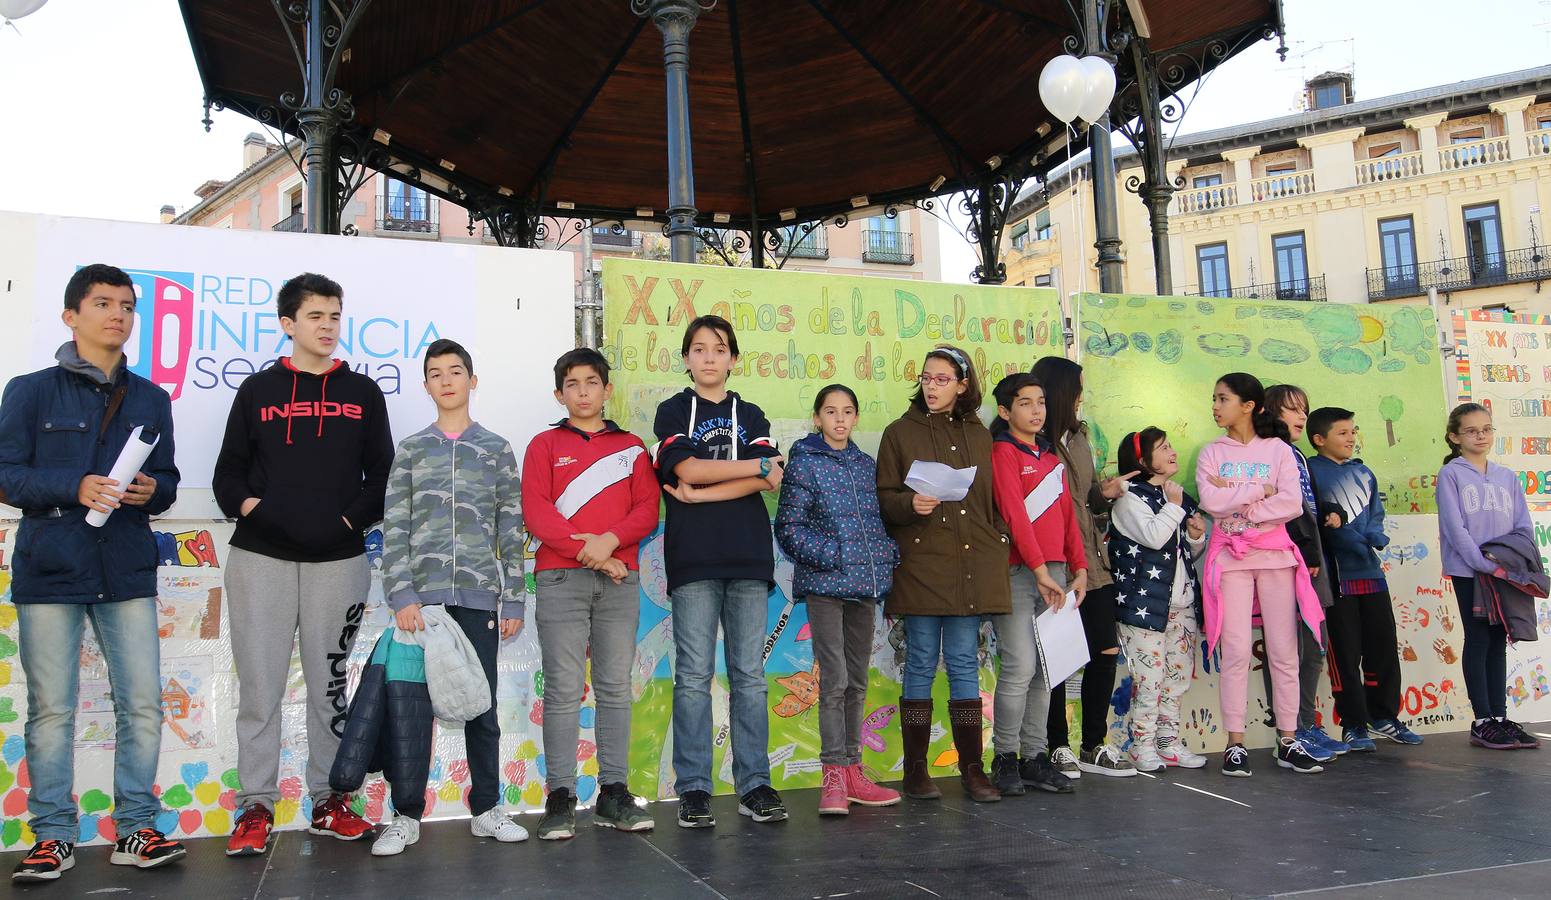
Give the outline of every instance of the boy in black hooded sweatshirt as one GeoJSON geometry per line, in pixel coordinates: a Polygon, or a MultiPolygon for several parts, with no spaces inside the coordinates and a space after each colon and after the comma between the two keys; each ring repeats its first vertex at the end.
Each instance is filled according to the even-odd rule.
{"type": "Polygon", "coordinates": [[[281,707],[294,642],[299,634],[304,678],[308,685],[306,786],[312,801],[310,832],[352,841],[368,835],[371,826],[349,808],[348,798],[329,792],[328,777],[346,717],[346,664],[360,623],[370,582],[362,535],[383,516],[386,485],[394,451],[384,397],[376,383],[332,357],[338,343],[343,289],[325,276],[307,273],[286,281],[278,295],[279,322],[293,342],[293,354],[247,378],[236,393],[213,477],[214,496],[225,514],[237,520],[225,577],[239,695],[237,726],[240,815],[228,844],[228,856],[263,854],[273,825],[280,753],[281,707]]]}

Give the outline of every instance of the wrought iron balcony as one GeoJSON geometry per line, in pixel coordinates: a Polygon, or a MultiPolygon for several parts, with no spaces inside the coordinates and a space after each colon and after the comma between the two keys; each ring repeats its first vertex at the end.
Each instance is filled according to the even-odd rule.
{"type": "Polygon", "coordinates": [[[391,197],[380,210],[376,222],[376,228],[380,231],[432,234],[439,234],[439,203],[422,193],[414,193],[407,197],[391,197]]]}
{"type": "Polygon", "coordinates": [[[303,213],[296,212],[283,219],[272,226],[272,231],[283,232],[294,232],[299,233],[305,231],[303,213]]]}
{"type": "Polygon", "coordinates": [[[593,226],[592,241],[594,246],[630,248],[635,247],[639,241],[639,236],[634,232],[621,228],[617,229],[612,226],[593,226]]]}
{"type": "Polygon", "coordinates": [[[863,230],[862,235],[862,258],[864,262],[910,265],[915,263],[912,234],[908,232],[883,230],[863,230]]]}
{"type": "Polygon", "coordinates": [[[1538,246],[1533,248],[1444,259],[1423,263],[1367,269],[1369,300],[1378,300],[1417,296],[1425,293],[1431,288],[1446,292],[1524,282],[1551,280],[1551,248],[1538,246]]]}
{"type": "Polygon", "coordinates": [[[780,235],[780,245],[772,252],[777,258],[829,259],[829,252],[826,229],[822,225],[803,236],[798,229],[783,230],[780,235]]]}
{"type": "Polygon", "coordinates": [[[1246,299],[1323,302],[1327,300],[1326,281],[1325,275],[1321,275],[1300,279],[1290,279],[1277,282],[1235,287],[1229,289],[1226,293],[1218,292],[1204,294],[1195,287],[1185,292],[1185,296],[1207,296],[1246,299]]]}

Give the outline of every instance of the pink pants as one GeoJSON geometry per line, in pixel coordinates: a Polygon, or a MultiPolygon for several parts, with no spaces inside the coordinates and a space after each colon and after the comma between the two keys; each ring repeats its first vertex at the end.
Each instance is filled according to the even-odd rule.
{"type": "Polygon", "coordinates": [[[1245,732],[1248,679],[1253,654],[1252,613],[1258,599],[1268,666],[1272,669],[1273,707],[1278,730],[1291,732],[1296,729],[1300,691],[1298,672],[1298,636],[1299,614],[1294,585],[1295,567],[1272,569],[1250,569],[1221,572],[1220,593],[1223,618],[1221,639],[1220,704],[1225,729],[1233,734],[1245,732]]]}

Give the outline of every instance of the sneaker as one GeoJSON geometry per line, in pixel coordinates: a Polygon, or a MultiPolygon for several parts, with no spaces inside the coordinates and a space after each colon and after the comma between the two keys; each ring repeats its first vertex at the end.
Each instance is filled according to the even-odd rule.
{"type": "Polygon", "coordinates": [[[261,803],[252,803],[246,807],[236,822],[225,852],[228,857],[261,855],[266,851],[274,820],[272,811],[261,803]]]}
{"type": "Polygon", "coordinates": [[[45,882],[59,879],[63,873],[74,867],[75,863],[72,843],[60,840],[49,839],[37,842],[15,868],[12,876],[13,882],[23,883],[30,882],[45,882]]]}
{"type": "Polygon", "coordinates": [[[1362,753],[1376,752],[1376,742],[1370,737],[1368,727],[1344,727],[1342,741],[1348,745],[1351,751],[1362,753]]]}
{"type": "MultiPolygon", "coordinates": [[[[1344,755],[1352,750],[1352,747],[1343,741],[1338,740],[1328,734],[1322,726],[1317,725],[1305,730],[1315,744],[1337,756],[1344,755]]],[[[1305,745],[1310,744],[1309,740],[1305,739],[1305,745]]]]}
{"type": "Polygon", "coordinates": [[[1247,749],[1241,744],[1233,744],[1225,748],[1221,770],[1223,775],[1233,777],[1249,777],[1253,774],[1249,764],[1249,755],[1247,749]]]}
{"type": "Polygon", "coordinates": [[[1407,745],[1420,745],[1424,739],[1396,719],[1374,721],[1369,730],[1372,736],[1382,737],[1398,744],[1407,745]]]}
{"type": "Polygon", "coordinates": [[[1129,755],[1134,768],[1138,772],[1148,773],[1162,770],[1166,768],[1167,764],[1161,757],[1155,746],[1147,744],[1134,744],[1130,750],[1129,755]]]}
{"type": "Polygon", "coordinates": [[[760,785],[743,795],[739,800],[738,811],[740,815],[748,816],[756,822],[761,823],[785,820],[788,814],[778,793],[768,785],[760,785]]]}
{"type": "Polygon", "coordinates": [[[859,762],[846,768],[848,801],[863,806],[876,807],[891,806],[899,803],[901,799],[900,792],[877,784],[875,779],[867,774],[859,762]]]}
{"type": "Polygon", "coordinates": [[[327,800],[315,807],[309,829],[310,834],[331,836],[340,840],[353,841],[368,835],[372,829],[371,824],[349,808],[347,796],[335,792],[329,796],[327,800]]]}
{"type": "Polygon", "coordinates": [[[1059,773],[1072,780],[1080,779],[1082,773],[1079,767],[1077,757],[1071,748],[1063,745],[1052,750],[1049,757],[1050,762],[1059,773]]]}
{"type": "Polygon", "coordinates": [[[1321,763],[1328,762],[1334,759],[1336,754],[1332,751],[1320,745],[1310,729],[1298,729],[1295,733],[1295,737],[1303,746],[1306,753],[1317,762],[1321,763]]]}
{"type": "Polygon", "coordinates": [[[847,794],[844,767],[836,765],[822,765],[822,783],[818,811],[820,815],[847,815],[849,811],[849,801],[847,794]]]}
{"type": "Polygon", "coordinates": [[[605,784],[593,814],[593,822],[595,826],[630,832],[649,831],[654,829],[655,822],[642,801],[630,793],[626,785],[622,783],[605,784]]]}
{"type": "Polygon", "coordinates": [[[995,753],[991,763],[990,780],[1003,796],[1023,796],[1026,791],[1020,768],[1020,761],[1016,753],[995,753]]]}
{"type": "Polygon", "coordinates": [[[1276,752],[1277,766],[1290,769],[1299,774],[1314,774],[1322,772],[1324,768],[1309,752],[1302,742],[1295,738],[1280,738],[1276,752]]]}
{"type": "Polygon", "coordinates": [[[704,791],[692,790],[684,793],[679,800],[678,825],[684,828],[709,828],[715,826],[715,820],[710,807],[710,794],[704,791]]]}
{"type": "Polygon", "coordinates": [[[559,788],[550,792],[546,800],[544,813],[537,825],[537,835],[540,840],[550,841],[571,839],[575,834],[575,810],[577,799],[568,788],[559,788]]]}
{"type": "Polygon", "coordinates": [[[1516,736],[1505,728],[1498,720],[1490,718],[1471,724],[1469,741],[1472,745],[1495,750],[1505,750],[1518,749],[1519,745],[1516,736]]]}
{"type": "Polygon", "coordinates": [[[154,828],[146,827],[116,841],[110,860],[111,865],[132,866],[143,869],[155,868],[181,859],[188,853],[181,843],[167,838],[154,828]]]}
{"type": "Polygon", "coordinates": [[[1084,772],[1114,777],[1134,777],[1137,772],[1131,762],[1106,743],[1082,752],[1077,761],[1078,768],[1084,772]]]}
{"type": "Polygon", "coordinates": [[[528,830],[514,821],[497,805],[470,820],[470,830],[472,835],[479,838],[491,838],[503,843],[517,843],[527,840],[529,836],[528,830]]]}
{"type": "Polygon", "coordinates": [[[371,846],[371,855],[381,857],[401,854],[408,846],[417,843],[420,835],[420,822],[410,817],[396,814],[388,825],[378,835],[371,846]]]}
{"type": "MultiPolygon", "coordinates": [[[[1536,737],[1529,733],[1519,724],[1511,720],[1503,719],[1498,722],[1506,735],[1513,737],[1519,749],[1539,749],[1541,743],[1536,737]]],[[[1419,736],[1416,741],[1420,742],[1421,738],[1419,736]]]]}
{"type": "Polygon", "coordinates": [[[1192,752],[1175,736],[1159,737],[1155,744],[1156,753],[1166,766],[1193,769],[1204,768],[1208,763],[1207,757],[1192,752]]]}
{"type": "Polygon", "coordinates": [[[1056,767],[1051,757],[1045,753],[1041,753],[1031,758],[1023,758],[1020,762],[1020,775],[1025,785],[1049,792],[1069,794],[1075,791],[1072,779],[1061,773],[1056,767]]]}

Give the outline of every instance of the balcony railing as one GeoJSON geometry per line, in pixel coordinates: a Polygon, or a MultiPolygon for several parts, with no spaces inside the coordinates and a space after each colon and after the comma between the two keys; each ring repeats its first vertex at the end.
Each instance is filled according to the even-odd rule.
{"type": "MultiPolygon", "coordinates": [[[[1214,293],[1209,296],[1221,297],[1225,296],[1242,299],[1304,301],[1322,302],[1327,300],[1326,279],[1324,274],[1302,279],[1291,279],[1271,283],[1234,287],[1226,293],[1214,293]]],[[[1204,296],[1195,285],[1185,292],[1185,296],[1204,296]]]]}
{"type": "Polygon", "coordinates": [[[273,231],[282,232],[293,232],[300,233],[305,231],[303,213],[299,212],[294,212],[271,227],[273,231]]]}
{"type": "Polygon", "coordinates": [[[1542,128],[1527,134],[1528,155],[1532,157],[1543,156],[1551,156],[1551,129],[1542,128]]]}
{"type": "Polygon", "coordinates": [[[1206,212],[1236,205],[1238,202],[1236,186],[1228,183],[1181,190],[1175,193],[1176,213],[1182,214],[1206,212]]]}
{"type": "Polygon", "coordinates": [[[1425,293],[1431,288],[1445,292],[1533,281],[1551,280],[1551,248],[1541,246],[1525,249],[1452,258],[1416,264],[1367,269],[1369,300],[1378,300],[1417,296],[1425,293]]]}
{"type": "Polygon", "coordinates": [[[439,234],[439,203],[426,195],[418,193],[408,198],[391,198],[379,211],[376,224],[377,231],[385,231],[431,234],[439,234]]]}
{"type": "Polygon", "coordinates": [[[1440,169],[1444,171],[1453,171],[1474,166],[1487,165],[1508,161],[1510,157],[1509,139],[1505,136],[1498,136],[1470,142],[1455,144],[1439,149],[1440,169]]]}
{"type": "Polygon", "coordinates": [[[1363,160],[1356,163],[1356,180],[1358,185],[1367,185],[1409,178],[1423,174],[1423,154],[1420,150],[1414,152],[1363,160]]]}
{"type": "Polygon", "coordinates": [[[1276,200],[1311,194],[1315,192],[1313,171],[1297,171],[1277,174],[1268,177],[1252,180],[1248,185],[1251,202],[1261,202],[1269,200],[1276,200]]]}
{"type": "Polygon", "coordinates": [[[635,232],[628,230],[616,230],[610,226],[598,226],[593,228],[592,241],[595,246],[632,248],[638,244],[639,236],[635,232]]]}
{"type": "Polygon", "coordinates": [[[864,230],[862,234],[863,240],[862,258],[864,262],[884,263],[906,265],[914,264],[915,259],[913,249],[912,234],[908,232],[880,230],[864,230]]]}
{"type": "Polygon", "coordinates": [[[780,236],[780,244],[773,254],[779,258],[829,259],[829,252],[826,229],[821,225],[806,235],[802,235],[799,231],[783,231],[780,236]]]}

